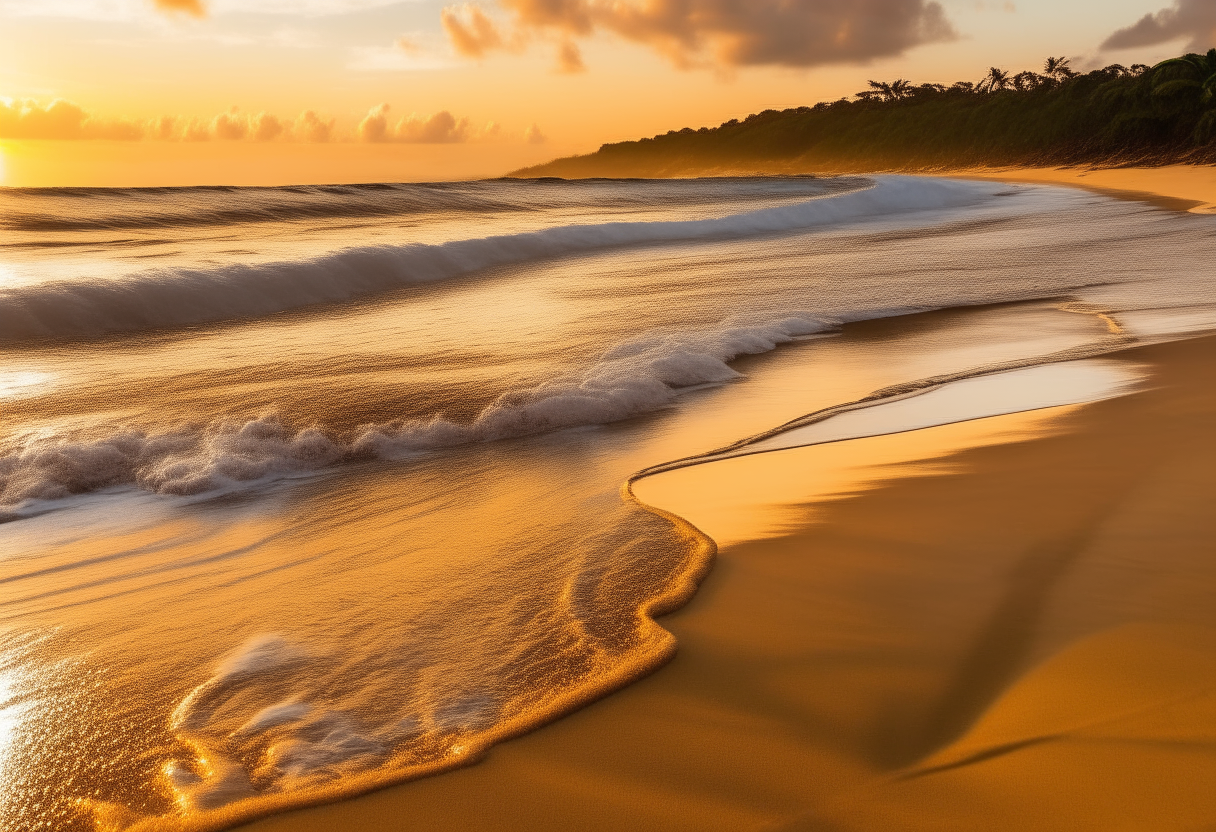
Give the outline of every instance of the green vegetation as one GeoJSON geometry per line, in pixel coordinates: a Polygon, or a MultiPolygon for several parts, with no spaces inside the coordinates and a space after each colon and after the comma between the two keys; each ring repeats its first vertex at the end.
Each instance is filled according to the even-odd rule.
{"type": "Polygon", "coordinates": [[[994,67],[978,82],[959,82],[951,86],[873,81],[853,98],[782,111],[770,110],[712,128],[685,129],[637,141],[607,144],[591,155],[565,158],[515,172],[514,176],[662,176],[762,172],[768,173],[1020,165],[1087,165],[1216,163],[1216,48],[1203,55],[1191,54],[1162,62],[1155,67],[1114,65],[1083,74],[1073,72],[1065,58],[1049,58],[1042,72],[1013,73],[994,67]]]}

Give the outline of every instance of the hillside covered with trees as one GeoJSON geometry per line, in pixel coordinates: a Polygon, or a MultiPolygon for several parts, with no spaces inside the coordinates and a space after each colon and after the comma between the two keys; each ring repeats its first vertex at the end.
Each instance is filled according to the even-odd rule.
{"type": "Polygon", "coordinates": [[[520,177],[669,176],[764,172],[774,173],[1019,165],[1088,165],[1216,163],[1216,48],[1204,54],[1189,54],[1151,67],[1114,65],[1083,74],[1072,71],[1066,58],[1048,58],[1042,72],[1011,73],[995,67],[979,82],[963,81],[950,85],[873,81],[853,98],[782,111],[769,110],[713,128],[685,129],[635,141],[603,145],[595,154],[559,159],[512,173],[520,177]]]}

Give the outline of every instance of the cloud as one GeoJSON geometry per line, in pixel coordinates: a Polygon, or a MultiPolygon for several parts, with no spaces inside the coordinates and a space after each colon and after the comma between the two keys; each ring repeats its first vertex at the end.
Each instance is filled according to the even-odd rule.
{"type": "Polygon", "coordinates": [[[535,37],[554,40],[559,44],[559,68],[572,70],[582,62],[572,41],[604,31],[653,49],[680,67],[708,66],[729,67],[760,66],[806,67],[837,63],[854,63],[901,54],[916,45],[952,40],[958,37],[939,3],[932,0],[496,0],[509,17],[510,36],[478,6],[449,7],[442,12],[442,22],[454,49],[463,56],[477,58],[491,51],[535,37]]]}
{"type": "Polygon", "coordinates": [[[1102,50],[1112,50],[1151,46],[1185,38],[1190,39],[1186,49],[1193,52],[1205,52],[1216,45],[1216,2],[1212,0],[1175,0],[1173,6],[1146,15],[1133,25],[1114,32],[1100,45],[1102,50]]]}
{"type": "Polygon", "coordinates": [[[206,16],[206,8],[201,0],[153,0],[153,4],[159,11],[168,12],[179,12],[188,14],[200,18],[206,16]]]}
{"type": "Polygon", "coordinates": [[[131,122],[116,120],[109,121],[96,118],[74,103],[59,99],[44,105],[32,100],[6,101],[0,98],[0,138],[15,139],[92,139],[133,140],[143,138],[145,128],[131,122]]]}
{"type": "Polygon", "coordinates": [[[335,124],[335,120],[331,118],[327,120],[320,118],[312,109],[304,112],[296,119],[293,130],[296,138],[303,141],[318,143],[329,142],[333,137],[335,124]]]}
{"type": "Polygon", "coordinates": [[[537,124],[533,123],[526,131],[524,135],[525,141],[531,144],[543,144],[547,141],[547,137],[542,133],[537,124]]]}
{"type": "Polygon", "coordinates": [[[412,115],[398,124],[397,133],[401,141],[424,143],[458,143],[466,141],[469,135],[469,127],[467,119],[457,120],[449,111],[442,111],[426,117],[412,115]]]}
{"type": "Polygon", "coordinates": [[[465,142],[471,137],[468,119],[458,119],[446,110],[427,116],[413,114],[400,120],[394,125],[390,124],[388,104],[381,104],[371,109],[356,129],[358,137],[361,141],[377,143],[385,142],[425,143],[432,144],[465,142]]]}
{"type": "Polygon", "coordinates": [[[154,119],[150,125],[148,135],[152,138],[163,140],[171,140],[175,138],[177,134],[176,128],[178,119],[172,116],[164,116],[154,119]]]}
{"type": "Polygon", "coordinates": [[[181,136],[182,141],[193,142],[210,141],[212,137],[212,123],[209,121],[200,121],[192,118],[183,129],[181,136]]]}
{"type": "Polygon", "coordinates": [[[290,140],[316,143],[327,142],[335,139],[335,120],[322,118],[313,111],[305,111],[292,124],[264,111],[251,117],[240,114],[235,108],[209,119],[189,119],[168,115],[142,122],[118,119],[110,120],[97,117],[75,103],[60,99],[43,104],[33,100],[8,100],[0,98],[0,139],[106,140],[209,141],[215,139],[231,141],[267,141],[290,140]]]}
{"type": "MultiPolygon", "coordinates": [[[[483,128],[473,129],[468,118],[459,118],[446,110],[424,115],[412,114],[395,120],[391,118],[389,104],[381,104],[371,109],[358,125],[353,136],[348,132],[339,133],[335,119],[307,109],[292,121],[267,112],[247,115],[233,108],[209,118],[166,115],[145,121],[100,118],[72,102],[60,99],[44,104],[28,99],[13,100],[0,98],[0,139],[51,140],[143,140],[177,142],[289,142],[320,143],[355,140],[372,143],[458,144],[473,141],[520,141],[519,133],[506,134],[496,122],[487,122],[483,128]]],[[[545,139],[534,124],[523,136],[527,142],[541,142],[545,139]]]]}
{"type": "Polygon", "coordinates": [[[212,134],[219,139],[233,141],[244,139],[249,132],[249,124],[247,119],[233,112],[217,115],[212,122],[212,134]]]}
{"type": "Polygon", "coordinates": [[[481,58],[489,51],[503,47],[504,41],[496,25],[479,7],[467,5],[463,7],[451,7],[441,10],[441,23],[454,49],[463,56],[471,58],[481,58]]]}
{"type": "Polygon", "coordinates": [[[357,134],[360,140],[373,143],[389,141],[391,137],[387,114],[390,108],[388,104],[380,104],[373,108],[358,125],[357,134]]]}
{"type": "Polygon", "coordinates": [[[283,135],[286,129],[284,125],[277,117],[263,112],[254,117],[250,123],[251,135],[256,141],[273,141],[283,135]]]}
{"type": "Polygon", "coordinates": [[[567,40],[560,44],[557,55],[558,71],[569,74],[579,73],[586,70],[579,47],[573,41],[567,40]]]}

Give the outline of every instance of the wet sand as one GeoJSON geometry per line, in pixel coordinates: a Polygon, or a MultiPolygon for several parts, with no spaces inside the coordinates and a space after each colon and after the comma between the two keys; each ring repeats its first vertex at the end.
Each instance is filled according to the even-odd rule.
{"type": "Polygon", "coordinates": [[[1166,208],[1202,213],[1216,213],[1216,165],[1169,165],[1156,167],[1089,168],[1085,167],[1037,168],[1000,168],[966,169],[945,174],[1017,182],[1074,185],[1121,197],[1146,201],[1166,208]]]}
{"type": "MultiPolygon", "coordinates": [[[[1216,532],[1216,337],[1132,349],[1122,356],[1153,368],[1148,390],[1108,401],[845,443],[865,464],[837,483],[833,499],[778,506],[752,539],[723,545],[715,568],[689,606],[661,620],[681,643],[676,660],[652,676],[543,729],[497,747],[478,765],[340,803],[277,816],[251,825],[249,830],[919,830],[1202,829],[1216,817],[1216,558],[1211,558],[1216,532]]],[[[684,469],[657,477],[698,476],[701,488],[749,501],[748,473],[769,478],[784,470],[792,489],[831,446],[815,446],[684,469]]],[[[714,516],[696,517],[689,517],[713,533],[714,516]]]]}

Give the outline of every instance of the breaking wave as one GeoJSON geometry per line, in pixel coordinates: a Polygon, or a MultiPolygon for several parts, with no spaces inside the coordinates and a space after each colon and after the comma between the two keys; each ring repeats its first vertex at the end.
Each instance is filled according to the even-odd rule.
{"type": "Polygon", "coordinates": [[[15,506],[32,501],[53,500],[121,484],[163,494],[192,495],[272,477],[317,471],[344,461],[375,458],[396,459],[410,454],[474,442],[497,440],[621,420],[670,406],[682,391],[701,385],[722,383],[741,377],[728,363],[741,355],[767,352],[798,337],[833,330],[840,322],[807,315],[798,315],[760,324],[646,337],[629,341],[608,351],[580,377],[553,380],[532,388],[509,392],[484,409],[471,423],[457,423],[442,417],[368,425],[344,437],[320,426],[292,427],[271,413],[247,421],[220,419],[202,427],[186,426],[158,434],[128,428],[102,438],[70,439],[59,437],[26,439],[0,454],[0,506],[15,506]]]}
{"type": "Polygon", "coordinates": [[[318,304],[346,301],[408,286],[450,279],[490,268],[619,246],[714,239],[726,239],[829,226],[919,212],[932,212],[980,205],[1001,191],[994,184],[886,176],[868,189],[712,219],[657,222],[623,222],[560,226],[532,232],[459,240],[446,243],[356,247],[301,261],[191,269],[158,269],[109,280],[56,282],[0,289],[0,343],[16,344],[41,339],[81,338],[253,318],[318,304]]]}

